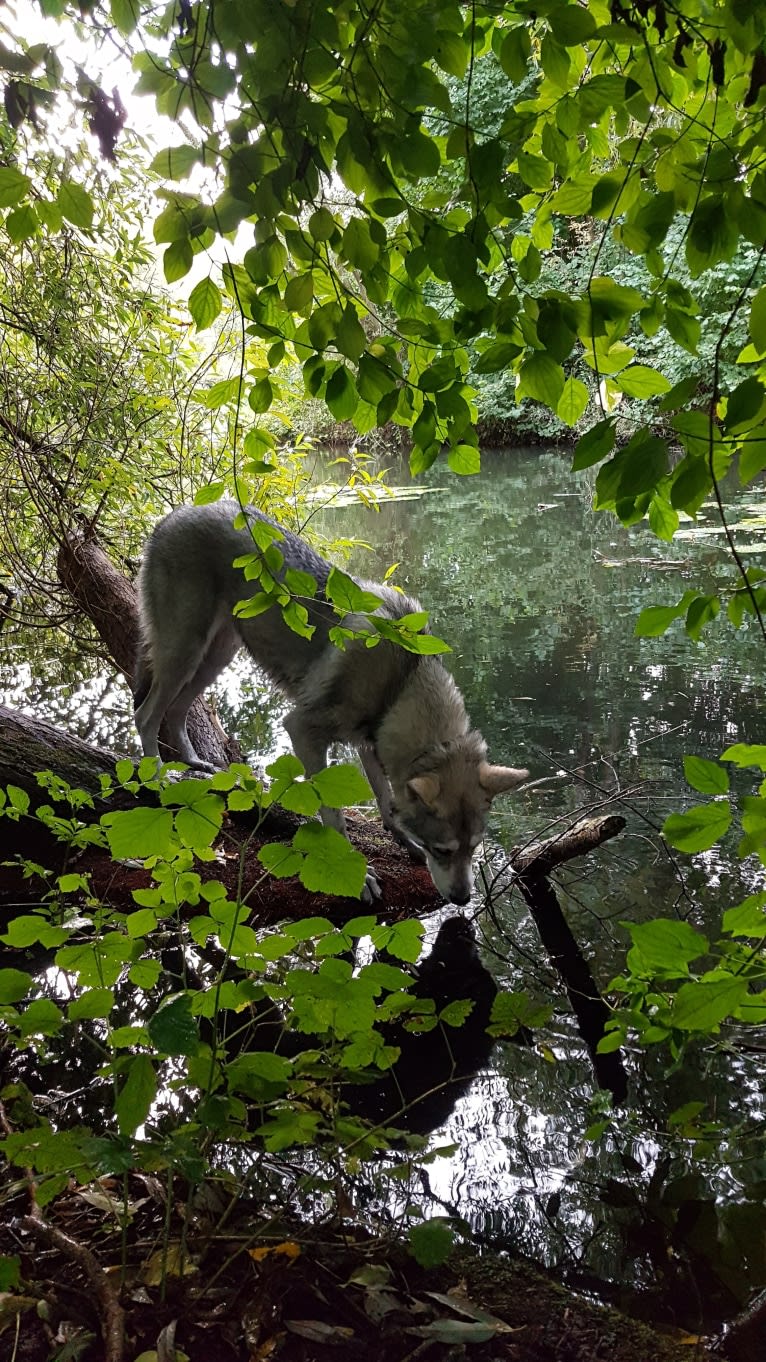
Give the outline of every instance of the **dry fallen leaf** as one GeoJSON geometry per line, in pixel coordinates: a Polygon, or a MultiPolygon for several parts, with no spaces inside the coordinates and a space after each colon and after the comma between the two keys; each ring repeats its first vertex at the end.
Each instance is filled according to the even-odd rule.
{"type": "Polygon", "coordinates": [[[517,1332],[527,1326],[511,1326],[506,1323],[482,1307],[478,1306],[465,1295],[454,1288],[447,1294],[429,1291],[423,1293],[427,1296],[474,1321],[491,1326],[495,1333],[508,1333],[517,1332]]]}
{"type": "Polygon", "coordinates": [[[301,1247],[294,1241],[285,1241],[279,1244],[270,1246],[262,1246],[248,1250],[249,1255],[255,1262],[260,1262],[273,1255],[281,1255],[292,1261],[301,1255],[301,1247]]]}
{"type": "Polygon", "coordinates": [[[285,1326],[292,1332],[313,1342],[328,1344],[346,1342],[354,1337],[354,1330],[348,1327],[337,1325],[331,1325],[315,1320],[284,1320],[285,1326]]]}
{"type": "Polygon", "coordinates": [[[167,1245],[167,1249],[161,1249],[152,1254],[143,1264],[140,1276],[146,1286],[155,1286],[161,1283],[164,1277],[177,1277],[190,1275],[198,1272],[198,1266],[191,1260],[188,1251],[184,1251],[180,1242],[172,1242],[167,1245]]]}
{"type": "Polygon", "coordinates": [[[37,1307],[38,1301],[34,1298],[3,1292],[0,1296],[0,1334],[8,1327],[15,1325],[18,1316],[28,1309],[37,1307]]]}

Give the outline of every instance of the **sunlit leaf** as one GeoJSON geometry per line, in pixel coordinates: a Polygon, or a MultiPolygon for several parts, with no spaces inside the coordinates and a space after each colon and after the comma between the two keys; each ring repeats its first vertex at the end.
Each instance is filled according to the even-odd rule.
{"type": "Polygon", "coordinates": [[[706,805],[696,806],[682,813],[672,814],[665,820],[662,830],[663,834],[670,844],[679,850],[689,853],[696,853],[710,849],[723,837],[728,830],[731,822],[731,811],[727,802],[715,801],[706,805]]]}

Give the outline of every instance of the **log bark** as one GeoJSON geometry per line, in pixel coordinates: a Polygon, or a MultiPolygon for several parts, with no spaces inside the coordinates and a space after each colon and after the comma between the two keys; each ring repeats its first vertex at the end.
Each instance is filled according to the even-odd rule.
{"type": "MultiPolygon", "coordinates": [[[[101,797],[101,776],[114,777],[115,762],[126,755],[95,746],[44,721],[0,705],[0,787],[14,785],[29,795],[31,809],[56,802],[37,780],[38,772],[49,771],[75,789],[82,789],[94,796],[93,806],[78,808],[77,817],[84,823],[95,821],[109,810],[135,807],[136,803],[152,804],[157,801],[154,791],[142,789],[137,795],[117,788],[107,801],[101,797]]],[[[57,865],[55,850],[60,844],[38,821],[1,818],[0,823],[0,861],[20,856],[53,866],[57,865]]],[[[268,810],[261,826],[264,835],[287,838],[295,832],[300,820],[288,811],[276,806],[268,810]]],[[[256,817],[242,814],[235,818],[246,829],[256,817]]],[[[62,817],[71,816],[68,804],[56,806],[62,817]]]]}
{"type": "Polygon", "coordinates": [[[96,794],[100,788],[100,775],[114,772],[114,765],[120,755],[107,749],[96,747],[40,719],[0,706],[0,785],[14,784],[27,792],[36,802],[40,802],[41,791],[35,776],[38,772],[50,770],[70,785],[96,794]]]}
{"type": "MultiPolygon", "coordinates": [[[[115,566],[95,537],[82,534],[67,536],[60,544],[57,563],[58,578],[83,612],[89,617],[112,658],[132,689],[139,646],[138,602],[136,588],[115,566]]],[[[237,742],[226,735],[209,704],[198,698],[192,706],[187,721],[189,737],[199,757],[212,765],[226,767],[231,761],[242,761],[242,752],[237,742]]],[[[172,760],[173,753],[163,742],[164,732],[160,728],[161,755],[172,760]]]]}
{"type": "Polygon", "coordinates": [[[582,819],[564,832],[545,840],[512,850],[509,861],[515,871],[529,879],[548,876],[555,867],[595,849],[624,830],[627,820],[615,814],[594,818],[582,819]]]}

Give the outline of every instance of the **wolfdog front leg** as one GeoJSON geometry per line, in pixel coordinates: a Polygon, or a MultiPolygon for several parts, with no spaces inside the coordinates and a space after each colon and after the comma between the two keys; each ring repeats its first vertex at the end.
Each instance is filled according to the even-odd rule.
{"type": "Polygon", "coordinates": [[[384,826],[399,844],[406,849],[412,860],[426,865],[426,855],[422,847],[408,835],[398,824],[395,816],[393,794],[390,784],[374,748],[371,743],[361,743],[357,750],[366,775],[377,801],[384,826]]]}

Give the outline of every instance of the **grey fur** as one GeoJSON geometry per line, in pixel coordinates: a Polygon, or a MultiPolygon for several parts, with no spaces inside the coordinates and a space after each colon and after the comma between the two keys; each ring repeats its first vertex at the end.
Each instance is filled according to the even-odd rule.
{"type": "MultiPolygon", "coordinates": [[[[252,619],[236,619],[232,608],[252,592],[233,559],[256,550],[249,529],[234,530],[237,503],[224,501],[209,506],[180,507],[158,524],[147,544],[139,578],[142,651],[136,688],[136,723],[146,755],[157,755],[159,726],[164,720],[170,748],[186,763],[201,765],[186,733],[185,718],[192,701],[210,685],[243,645],[293,704],[284,722],[295,752],[310,775],[326,766],[328,746],[339,741],[356,746],[379,804],[384,824],[416,854],[424,855],[437,888],[449,901],[466,904],[471,893],[471,858],[484,833],[487,810],[494,795],[525,780],[528,772],[488,765],[483,737],[471,729],[461,693],[436,656],[418,656],[384,640],[372,649],[353,641],[341,652],[327,637],[338,617],[322,595],[331,567],[305,541],[250,507],[247,517],[273,526],[283,537],[274,539],[285,566],[309,572],[317,581],[317,597],[306,604],[315,632],[309,641],[288,628],[277,606],[252,619]]],[[[360,585],[382,598],[376,614],[394,620],[421,608],[418,602],[382,585],[361,580],[360,585]]],[[[345,834],[345,819],[339,810],[322,809],[322,820],[345,834]]],[[[343,622],[350,628],[365,628],[364,616],[349,616],[343,622]]],[[[380,892],[371,873],[367,889],[380,892]]]]}

